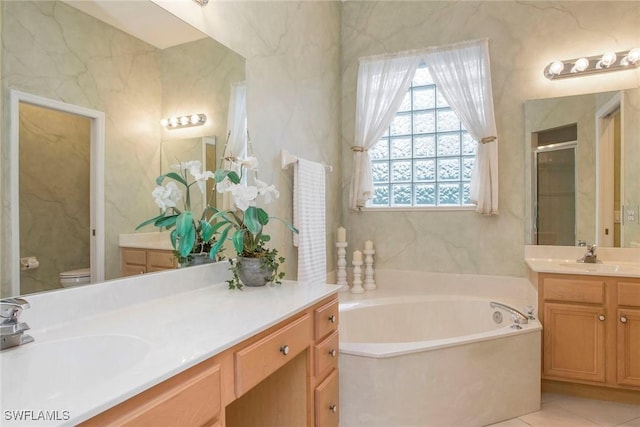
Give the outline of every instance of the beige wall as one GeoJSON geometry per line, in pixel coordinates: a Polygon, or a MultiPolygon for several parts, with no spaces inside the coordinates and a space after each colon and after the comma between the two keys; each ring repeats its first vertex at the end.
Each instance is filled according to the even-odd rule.
{"type": "Polygon", "coordinates": [[[21,272],[21,292],[26,294],[59,288],[59,272],[89,267],[90,259],[89,231],[90,227],[90,136],[91,126],[89,118],[26,104],[21,104],[20,111],[20,257],[36,256],[40,263],[38,269],[21,272]]]}
{"type": "Polygon", "coordinates": [[[625,90],[623,97],[622,104],[622,119],[623,125],[622,133],[624,136],[622,142],[622,149],[624,153],[622,164],[624,179],[622,191],[622,203],[627,206],[634,207],[636,211],[635,223],[629,222],[625,222],[622,228],[621,244],[626,247],[640,247],[640,212],[637,211],[640,206],[640,89],[625,90]]]}
{"type": "Polygon", "coordinates": [[[377,267],[429,271],[510,275],[523,276],[526,271],[524,260],[524,134],[523,103],[528,99],[552,97],[636,87],[640,84],[640,71],[635,71],[550,82],[542,76],[544,67],[554,59],[567,59],[609,51],[627,50],[640,44],[640,32],[636,29],[640,18],[640,2],[467,2],[425,1],[421,2],[344,2],[342,9],[342,148],[344,170],[342,204],[344,220],[350,234],[350,249],[361,248],[365,239],[375,241],[377,267]],[[477,38],[489,38],[493,91],[499,142],[499,180],[500,214],[494,217],[484,217],[471,212],[350,212],[347,205],[348,185],[351,175],[351,154],[348,148],[354,140],[355,94],[358,57],[428,47],[477,38]]]}

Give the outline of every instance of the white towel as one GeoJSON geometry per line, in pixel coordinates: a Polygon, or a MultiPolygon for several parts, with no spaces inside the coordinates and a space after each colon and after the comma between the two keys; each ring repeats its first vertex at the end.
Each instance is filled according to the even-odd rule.
{"type": "Polygon", "coordinates": [[[300,233],[293,236],[294,245],[298,247],[298,281],[316,284],[326,284],[326,243],[325,200],[325,168],[323,164],[298,158],[294,168],[293,211],[294,225],[300,233]]]}

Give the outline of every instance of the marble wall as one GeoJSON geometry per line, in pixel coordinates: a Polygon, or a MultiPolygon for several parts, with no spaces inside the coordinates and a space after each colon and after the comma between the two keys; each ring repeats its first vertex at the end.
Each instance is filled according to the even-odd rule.
{"type": "Polygon", "coordinates": [[[342,145],[343,169],[341,206],[345,225],[351,234],[350,249],[361,248],[365,240],[370,239],[376,243],[376,261],[379,268],[444,272],[510,275],[521,276],[527,272],[524,262],[525,211],[524,156],[524,126],[523,103],[528,99],[553,97],[639,87],[640,71],[636,70],[581,78],[550,81],[543,77],[543,68],[554,59],[567,59],[609,51],[626,50],[640,45],[640,34],[636,28],[640,18],[640,2],[546,2],[484,1],[462,2],[436,1],[408,2],[342,2],[342,145]],[[351,212],[348,208],[348,187],[351,176],[351,153],[348,148],[353,142],[355,115],[355,97],[358,57],[422,48],[478,38],[489,38],[493,91],[499,142],[499,178],[500,212],[498,216],[484,217],[469,211],[435,212],[431,211],[351,212]]]}
{"type": "Polygon", "coordinates": [[[22,257],[35,256],[41,262],[37,269],[21,272],[21,292],[26,294],[59,288],[59,273],[90,266],[89,236],[90,224],[90,119],[76,115],[26,104],[20,104],[20,252],[22,257]]]}
{"type": "Polygon", "coordinates": [[[623,143],[622,149],[624,153],[622,164],[624,179],[624,183],[621,190],[623,194],[622,204],[634,208],[636,213],[635,222],[625,220],[622,230],[621,244],[626,247],[640,247],[640,155],[640,89],[625,90],[622,101],[623,143]]]}

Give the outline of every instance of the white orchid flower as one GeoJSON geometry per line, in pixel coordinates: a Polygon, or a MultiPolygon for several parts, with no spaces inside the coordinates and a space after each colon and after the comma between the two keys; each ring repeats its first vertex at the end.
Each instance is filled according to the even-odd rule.
{"type": "Polygon", "coordinates": [[[250,206],[255,206],[255,200],[258,194],[257,187],[253,186],[246,186],[238,184],[232,184],[230,188],[233,198],[235,204],[238,209],[244,211],[250,206]]]}
{"type": "Polygon", "coordinates": [[[242,160],[241,165],[247,169],[250,170],[254,170],[258,168],[259,164],[259,162],[257,158],[252,156],[249,156],[242,160]]]}
{"type": "Polygon", "coordinates": [[[170,182],[163,186],[158,186],[153,190],[152,195],[156,203],[164,213],[169,207],[175,207],[177,202],[182,198],[182,194],[178,188],[175,182],[170,182]]]}
{"type": "Polygon", "coordinates": [[[231,181],[226,176],[224,179],[216,184],[216,190],[218,193],[222,193],[230,191],[233,185],[231,181]]]}
{"type": "Polygon", "coordinates": [[[214,179],[215,175],[213,172],[209,171],[205,171],[201,173],[198,170],[197,173],[194,173],[194,169],[191,169],[191,173],[196,181],[196,182],[201,193],[204,194],[206,189],[206,180],[209,179],[214,179]]]}
{"type": "Polygon", "coordinates": [[[190,161],[184,162],[180,162],[180,164],[174,164],[170,166],[173,169],[184,171],[189,170],[193,176],[195,171],[200,172],[201,166],[201,162],[198,160],[192,160],[190,161]]]}
{"type": "Polygon", "coordinates": [[[257,190],[259,194],[263,196],[265,204],[269,204],[274,199],[279,198],[279,192],[273,184],[269,185],[258,179],[254,179],[257,186],[257,190]]]}

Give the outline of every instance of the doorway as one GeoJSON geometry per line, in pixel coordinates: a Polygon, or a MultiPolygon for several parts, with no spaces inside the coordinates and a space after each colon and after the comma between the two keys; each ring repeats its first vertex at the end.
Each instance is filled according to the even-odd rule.
{"type": "Polygon", "coordinates": [[[10,202],[11,220],[10,249],[12,294],[18,295],[59,288],[58,273],[90,266],[92,282],[104,280],[104,113],[13,90],[10,95],[10,202]],[[84,141],[71,142],[70,138],[84,133],[84,141]],[[72,172],[72,163],[83,163],[83,169],[72,172]]]}

